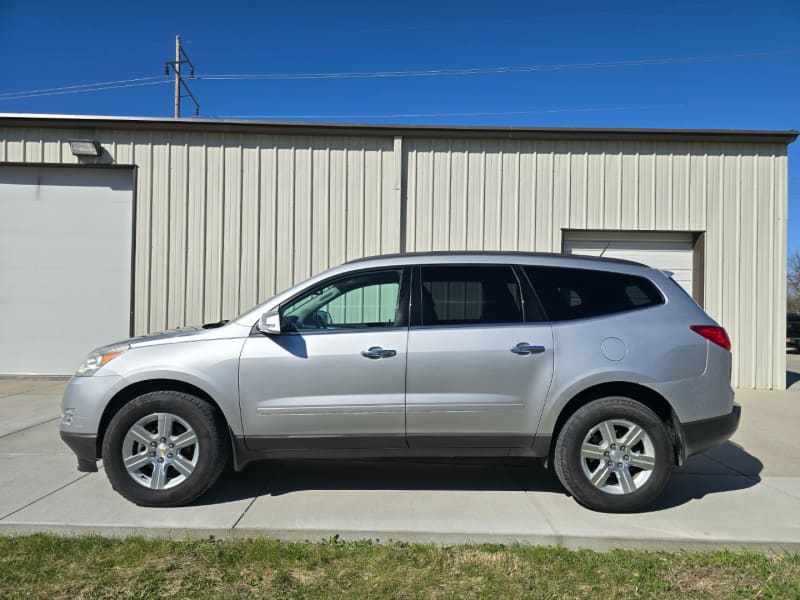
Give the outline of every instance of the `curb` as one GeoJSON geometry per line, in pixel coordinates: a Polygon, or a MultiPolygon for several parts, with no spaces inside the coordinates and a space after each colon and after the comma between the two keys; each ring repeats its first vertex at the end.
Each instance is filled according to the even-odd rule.
{"type": "Polygon", "coordinates": [[[325,541],[334,538],[347,541],[371,541],[380,545],[398,542],[443,545],[499,544],[510,546],[554,546],[574,550],[591,550],[601,552],[616,550],[686,552],[697,552],[727,550],[748,550],[770,555],[789,554],[800,554],[800,541],[679,538],[618,538],[558,535],[515,535],[484,533],[466,534],[447,532],[408,531],[343,531],[312,529],[205,528],[140,527],[132,526],[79,526],[59,524],[26,524],[0,523],[0,535],[21,536],[43,533],[70,536],[95,535],[112,538],[141,537],[179,540],[200,539],[246,539],[263,538],[297,542],[308,541],[325,541]]]}

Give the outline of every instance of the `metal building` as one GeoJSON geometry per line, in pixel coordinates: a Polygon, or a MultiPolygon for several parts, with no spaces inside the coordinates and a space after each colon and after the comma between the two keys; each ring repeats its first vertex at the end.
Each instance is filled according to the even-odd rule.
{"type": "Polygon", "coordinates": [[[69,373],[92,347],[135,334],[229,318],[299,280],[347,260],[382,253],[447,249],[487,249],[586,253],[634,259],[669,271],[706,310],[727,328],[734,346],[734,384],[742,388],[785,388],[785,294],[787,215],[787,148],[798,132],[364,126],[285,124],[222,121],[28,115],[0,115],[0,373],[69,373]]]}

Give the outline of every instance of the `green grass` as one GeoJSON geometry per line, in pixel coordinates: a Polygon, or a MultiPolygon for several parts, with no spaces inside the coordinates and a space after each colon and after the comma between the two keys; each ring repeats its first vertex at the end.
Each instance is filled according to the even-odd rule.
{"type": "Polygon", "coordinates": [[[288,543],[271,540],[181,541],[35,535],[26,537],[0,537],[0,598],[142,598],[165,597],[188,598],[272,598],[295,597],[320,598],[573,598],[612,599],[637,597],[668,598],[800,598],[800,555],[767,556],[750,552],[676,553],[618,551],[602,553],[547,547],[461,546],[444,547],[403,544],[378,545],[367,542],[288,543]]]}

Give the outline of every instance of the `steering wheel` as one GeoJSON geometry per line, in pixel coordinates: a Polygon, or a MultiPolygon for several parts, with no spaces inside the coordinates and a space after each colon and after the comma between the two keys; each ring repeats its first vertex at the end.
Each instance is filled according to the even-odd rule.
{"type": "Polygon", "coordinates": [[[323,329],[327,329],[331,325],[331,321],[330,314],[326,311],[320,309],[314,312],[314,321],[317,328],[323,329]]]}

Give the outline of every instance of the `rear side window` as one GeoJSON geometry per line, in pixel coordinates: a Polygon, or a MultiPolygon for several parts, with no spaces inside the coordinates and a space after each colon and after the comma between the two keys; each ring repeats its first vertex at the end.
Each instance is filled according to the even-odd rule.
{"type": "Polygon", "coordinates": [[[507,266],[422,266],[421,271],[421,296],[420,300],[422,324],[426,326],[437,325],[472,325],[496,323],[523,323],[522,295],[519,283],[512,269],[507,266]]]}
{"type": "Polygon", "coordinates": [[[550,320],[555,321],[573,320],[617,313],[660,305],[664,303],[663,297],[657,288],[646,278],[625,274],[586,269],[527,266],[524,268],[550,320]]]}

